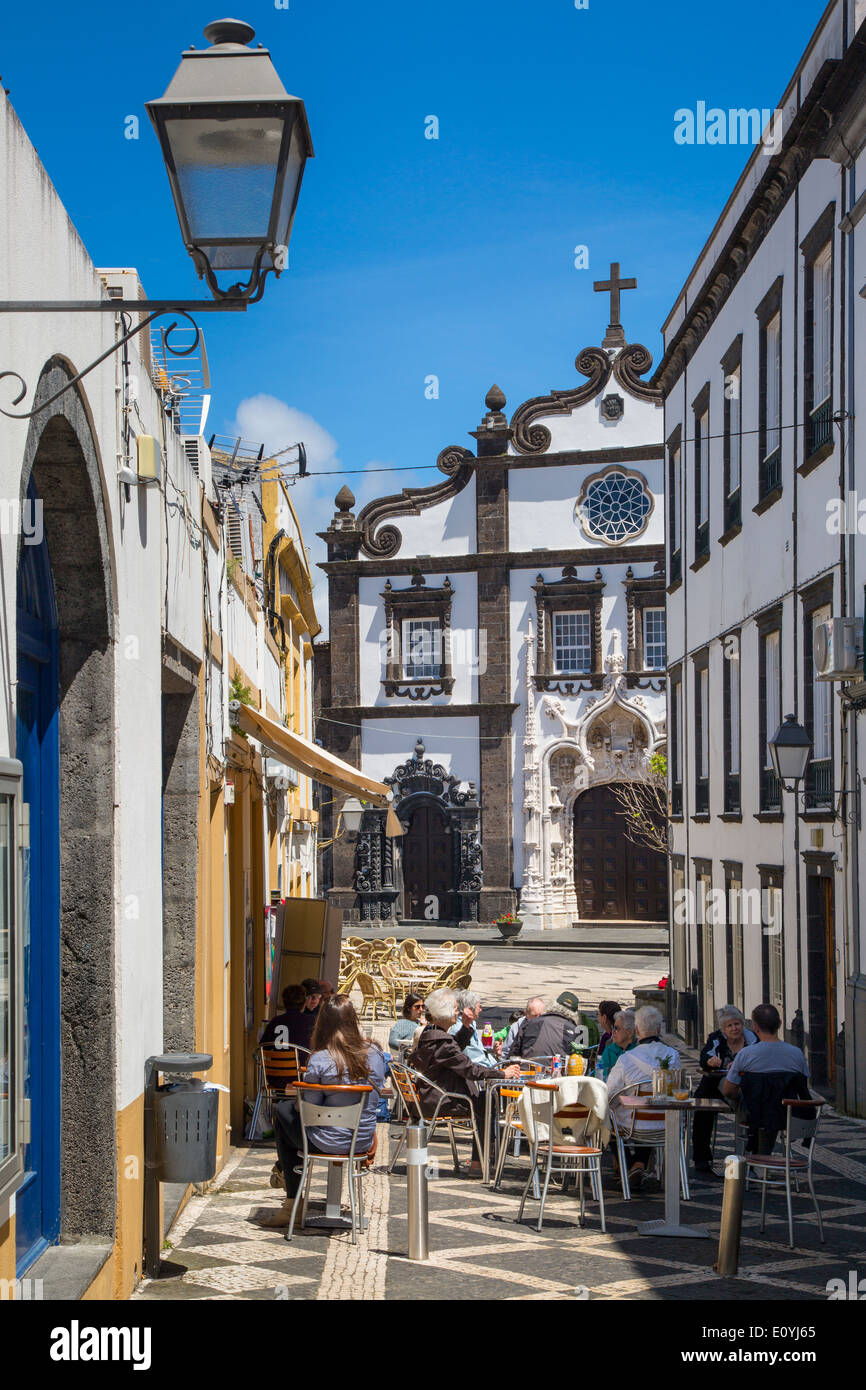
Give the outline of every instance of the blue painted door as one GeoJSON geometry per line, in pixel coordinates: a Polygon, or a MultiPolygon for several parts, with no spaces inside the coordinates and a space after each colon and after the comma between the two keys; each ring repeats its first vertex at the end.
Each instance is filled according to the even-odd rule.
{"type": "Polygon", "coordinates": [[[16,1195],[16,1258],[19,1277],[60,1233],[60,1018],[59,787],[57,629],[52,577],[45,540],[38,546],[22,544],[18,576],[17,619],[16,753],[23,765],[23,799],[30,809],[30,846],[24,857],[22,916],[24,982],[22,1075],[25,1101],[29,1103],[30,1131],[25,1150],[24,1179],[16,1195]]]}

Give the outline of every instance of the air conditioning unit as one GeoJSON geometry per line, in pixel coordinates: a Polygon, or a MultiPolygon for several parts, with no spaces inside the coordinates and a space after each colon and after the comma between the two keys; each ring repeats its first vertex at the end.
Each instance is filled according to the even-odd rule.
{"type": "Polygon", "coordinates": [[[207,497],[212,500],[213,494],[211,456],[205,437],[201,435],[184,435],[182,439],[184,451],[187,459],[200,481],[207,497]]]}
{"type": "Polygon", "coordinates": [[[817,678],[826,681],[855,679],[863,675],[862,620],[850,617],[834,617],[815,627],[813,655],[817,678]]]}

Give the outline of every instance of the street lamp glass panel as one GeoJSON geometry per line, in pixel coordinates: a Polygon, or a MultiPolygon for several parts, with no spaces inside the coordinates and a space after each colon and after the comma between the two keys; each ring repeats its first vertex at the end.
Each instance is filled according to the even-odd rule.
{"type": "Polygon", "coordinates": [[[257,245],[267,241],[284,124],[283,118],[270,117],[170,119],[165,122],[166,136],[171,148],[192,242],[200,246],[226,239],[248,239],[253,245],[231,249],[243,257],[227,262],[233,266],[252,266],[257,245]]]}
{"type": "Polygon", "coordinates": [[[808,733],[803,726],[797,723],[793,715],[787,715],[768,745],[774,770],[781,782],[796,782],[804,778],[812,747],[808,733]]]}
{"type": "Polygon", "coordinates": [[[351,797],[345,801],[341,811],[344,828],[346,832],[351,834],[360,832],[363,811],[363,806],[357,798],[351,797]]]}

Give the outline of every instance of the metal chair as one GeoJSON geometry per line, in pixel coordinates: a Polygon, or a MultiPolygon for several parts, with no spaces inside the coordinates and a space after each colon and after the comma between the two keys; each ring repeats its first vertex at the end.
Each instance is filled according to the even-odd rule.
{"type": "Polygon", "coordinates": [[[309,1050],[294,1044],[281,1048],[260,1045],[254,1052],[258,1073],[258,1090],[246,1138],[251,1141],[255,1134],[257,1122],[263,1103],[267,1105],[269,1113],[274,1102],[285,1099],[285,1089],[287,1085],[296,1085],[303,1076],[310,1054],[309,1050]]]}
{"type": "MultiPolygon", "coordinates": [[[[347,1164],[353,1245],[357,1245],[357,1231],[363,1228],[363,1198],[361,1182],[365,1166],[372,1155],[374,1148],[361,1153],[356,1152],[357,1137],[366,1097],[373,1090],[372,1086],[351,1084],[327,1085],[299,1082],[297,1089],[297,1102],[303,1142],[303,1153],[299,1189],[302,1199],[301,1229],[306,1224],[306,1207],[314,1164],[321,1163],[327,1166],[347,1164]],[[351,1130],[350,1146],[347,1152],[340,1154],[327,1154],[309,1151],[307,1128],[312,1126],[343,1128],[351,1130]],[[356,1099],[343,1106],[316,1105],[304,1097],[304,1090],[318,1093],[351,1095],[356,1099]]],[[[295,1202],[285,1240],[292,1241],[298,1204],[295,1202]]]]}
{"type": "MultiPolygon", "coordinates": [[[[635,1131],[635,1125],[638,1120],[648,1120],[662,1127],[663,1118],[661,1111],[650,1108],[633,1110],[627,1126],[616,1114],[615,1101],[624,1094],[642,1095],[647,1093],[648,1101],[652,1085],[647,1082],[635,1082],[620,1089],[610,1096],[609,1109],[612,1134],[616,1147],[624,1200],[630,1200],[631,1194],[628,1173],[628,1159],[625,1151],[626,1141],[653,1149],[654,1159],[662,1167],[664,1162],[665,1136],[663,1127],[656,1131],[635,1131]]],[[[680,1178],[683,1200],[690,1201],[686,1154],[685,1133],[681,1127],[680,1138],[680,1178]]]]}
{"type": "Polygon", "coordinates": [[[533,1178],[537,1174],[541,1160],[545,1158],[545,1175],[540,1197],[537,1230],[542,1231],[544,1207],[552,1173],[556,1171],[563,1175],[563,1190],[571,1174],[578,1178],[580,1205],[579,1225],[585,1225],[585,1178],[588,1174],[594,1195],[599,1204],[601,1231],[606,1232],[604,1197],[600,1169],[602,1151],[600,1147],[577,1142],[558,1144],[554,1142],[555,1116],[584,1121],[581,1139],[585,1139],[591,1112],[589,1107],[579,1104],[570,1105],[559,1112],[554,1111],[559,1088],[556,1081],[528,1081],[525,1088],[529,1095],[532,1117],[531,1155],[530,1172],[523,1190],[517,1220],[522,1221],[525,1204],[533,1178]],[[547,1111],[542,1121],[547,1127],[547,1139],[540,1139],[535,1110],[547,1111]]]}
{"type": "Polygon", "coordinates": [[[482,1154],[482,1146],[478,1134],[472,1102],[468,1096],[447,1092],[430,1080],[408,1066],[391,1061],[391,1077],[400,1094],[406,1114],[402,1121],[403,1128],[397,1148],[388,1166],[388,1174],[392,1173],[406,1140],[406,1126],[411,1123],[423,1123],[427,1129],[425,1143],[429,1143],[438,1125],[446,1125],[451,1147],[455,1172],[459,1172],[459,1160],[454,1129],[455,1124],[462,1128],[466,1137],[474,1137],[478,1154],[482,1154]],[[418,1077],[439,1095],[432,1115],[425,1115],[416,1083],[418,1077]],[[442,1115],[440,1111],[444,1101],[457,1101],[467,1106],[468,1114],[465,1120],[460,1116],[442,1115]]]}
{"type": "Polygon", "coordinates": [[[816,1134],[821,1114],[821,1107],[828,1102],[821,1098],[813,1098],[809,1100],[782,1099],[781,1103],[786,1112],[786,1127],[782,1138],[783,1152],[778,1155],[745,1154],[747,1170],[755,1169],[755,1180],[762,1188],[760,1232],[764,1233],[766,1220],[766,1200],[768,1187],[785,1188],[789,1236],[789,1247],[794,1248],[792,1193],[792,1178],[799,1196],[798,1176],[805,1175],[816,1214],[820,1241],[825,1242],[821,1215],[813,1183],[812,1166],[816,1134]],[[803,1157],[793,1151],[794,1144],[800,1145],[800,1152],[807,1151],[809,1157],[803,1157]]]}

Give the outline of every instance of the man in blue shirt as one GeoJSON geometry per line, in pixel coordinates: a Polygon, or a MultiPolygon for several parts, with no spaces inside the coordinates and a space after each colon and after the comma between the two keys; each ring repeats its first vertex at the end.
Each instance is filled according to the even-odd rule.
{"type": "Polygon", "coordinates": [[[734,1099],[739,1093],[742,1073],[799,1073],[808,1078],[808,1065],[804,1054],[801,1049],[778,1038],[781,1023],[781,1018],[776,1008],[769,1004],[760,1004],[754,1008],[751,1018],[758,1039],[757,1043],[744,1048],[735,1055],[721,1088],[724,1096],[734,1099]]]}
{"type": "Polygon", "coordinates": [[[501,1049],[501,1044],[494,1044],[494,1053],[488,1054],[482,1045],[477,1023],[482,1011],[481,999],[477,993],[465,989],[457,992],[458,1019],[448,1030],[456,1039],[460,1048],[472,1062],[489,1067],[497,1067],[497,1054],[501,1049]]]}

